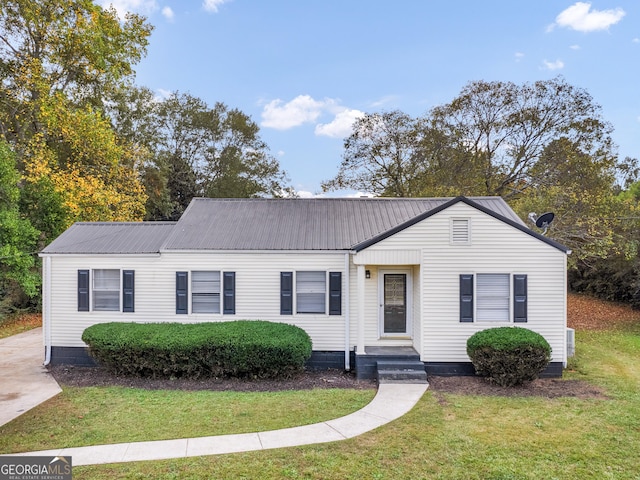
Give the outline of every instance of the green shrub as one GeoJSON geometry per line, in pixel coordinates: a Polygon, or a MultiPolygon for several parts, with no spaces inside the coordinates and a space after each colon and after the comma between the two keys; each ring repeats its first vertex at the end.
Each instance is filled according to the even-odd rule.
{"type": "Polygon", "coordinates": [[[536,379],[539,375],[548,365],[551,359],[551,347],[542,335],[524,328],[512,327],[501,327],[487,329],[476,333],[467,340],[467,353],[471,360],[478,375],[488,377],[488,379],[502,386],[515,386],[536,379]]]}
{"type": "Polygon", "coordinates": [[[116,322],[92,325],[83,332],[82,339],[89,347],[90,354],[98,363],[114,374],[147,377],[182,377],[189,378],[212,377],[227,377],[264,378],[287,377],[304,369],[304,365],[311,355],[311,339],[305,331],[292,325],[262,321],[242,321],[188,324],[174,323],[122,323],[116,322]]]}

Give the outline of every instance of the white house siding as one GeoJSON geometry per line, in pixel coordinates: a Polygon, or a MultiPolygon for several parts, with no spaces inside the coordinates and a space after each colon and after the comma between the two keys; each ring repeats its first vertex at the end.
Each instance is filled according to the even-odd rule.
{"type": "Polygon", "coordinates": [[[457,204],[424,222],[430,233],[423,246],[424,321],[422,359],[428,362],[457,362],[470,360],[466,354],[466,341],[473,333],[490,327],[515,325],[531,329],[543,335],[553,348],[553,362],[565,362],[566,308],[566,254],[539,240],[464,204],[457,204]],[[497,273],[527,274],[528,323],[460,323],[459,318],[459,274],[497,273]],[[468,217],[471,222],[471,245],[452,245],[448,242],[451,217],[468,217]]]}
{"type": "Polygon", "coordinates": [[[344,281],[344,253],[284,252],[280,253],[196,252],[192,253],[168,252],[158,256],[92,256],[52,255],[51,264],[52,284],[50,317],[52,321],[51,337],[53,346],[83,347],[81,336],[84,329],[93,324],[116,321],[155,322],[191,322],[222,321],[243,319],[276,321],[296,325],[308,332],[312,339],[314,351],[336,351],[345,350],[344,325],[346,309],[343,286],[343,315],[328,315],[304,314],[280,315],[280,272],[310,270],[342,272],[344,281]],[[236,315],[208,314],[175,314],[176,271],[210,270],[231,271],[236,272],[236,315]],[[103,268],[135,270],[135,313],[107,312],[77,312],[77,270],[82,269],[98,269],[103,268]]]}
{"type": "MultiPolygon", "coordinates": [[[[519,326],[531,329],[543,335],[553,348],[553,362],[565,362],[566,302],[566,254],[555,248],[511,226],[460,202],[366,249],[381,250],[422,249],[422,261],[419,279],[414,277],[414,289],[421,283],[421,309],[414,309],[414,326],[420,325],[421,333],[414,336],[414,347],[421,352],[421,360],[427,362],[469,362],[466,352],[466,339],[477,331],[496,326],[519,326]],[[459,274],[503,273],[528,275],[528,323],[460,323],[459,318],[459,274]],[[471,245],[450,245],[450,218],[468,218],[471,222],[471,245]]],[[[367,343],[377,340],[370,326],[378,323],[368,321],[367,343]]],[[[376,299],[367,289],[367,305],[376,299]]],[[[377,268],[367,266],[373,278],[377,268]]],[[[367,311],[367,319],[374,313],[367,311]]]]}

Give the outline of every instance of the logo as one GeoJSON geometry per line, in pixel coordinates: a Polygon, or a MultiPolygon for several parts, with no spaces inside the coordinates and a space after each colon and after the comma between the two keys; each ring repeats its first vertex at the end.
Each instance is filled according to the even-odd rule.
{"type": "Polygon", "coordinates": [[[72,480],[72,460],[70,456],[9,456],[0,456],[0,480],[72,480]]]}

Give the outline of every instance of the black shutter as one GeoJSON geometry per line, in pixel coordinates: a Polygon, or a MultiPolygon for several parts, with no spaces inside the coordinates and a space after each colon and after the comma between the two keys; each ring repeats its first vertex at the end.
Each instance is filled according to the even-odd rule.
{"type": "Polygon", "coordinates": [[[77,281],[77,293],[78,311],[89,311],[89,278],[90,280],[89,270],[78,270],[77,281]]]}
{"type": "Polygon", "coordinates": [[[527,275],[518,274],[513,276],[514,302],[514,322],[519,323],[527,323],[527,275]]]}
{"type": "Polygon", "coordinates": [[[473,322],[473,274],[461,274],[460,277],[460,322],[473,322]]]}
{"type": "Polygon", "coordinates": [[[235,272],[223,272],[223,314],[235,314],[235,272]]]}
{"type": "Polygon", "coordinates": [[[329,272],[329,315],[341,315],[341,306],[342,300],[341,295],[342,291],[341,284],[342,284],[341,280],[342,276],[341,272],[329,272]]]}
{"type": "Polygon", "coordinates": [[[176,272],[176,314],[188,314],[188,272],[176,272]]]}
{"type": "Polygon", "coordinates": [[[134,300],[135,278],[133,270],[123,270],[123,312],[134,312],[134,300]]]}
{"type": "Polygon", "coordinates": [[[281,302],[280,315],[293,315],[293,272],[281,272],[281,282],[280,297],[281,302]]]}

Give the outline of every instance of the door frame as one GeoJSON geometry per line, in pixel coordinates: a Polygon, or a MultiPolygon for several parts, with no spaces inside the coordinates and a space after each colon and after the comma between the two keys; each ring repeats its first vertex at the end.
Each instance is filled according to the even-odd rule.
{"type": "Polygon", "coordinates": [[[413,334],[412,326],[413,320],[413,270],[410,268],[386,268],[378,270],[378,339],[413,339],[413,334]],[[406,274],[406,303],[405,307],[406,323],[406,331],[402,333],[384,333],[384,274],[406,274]]]}

